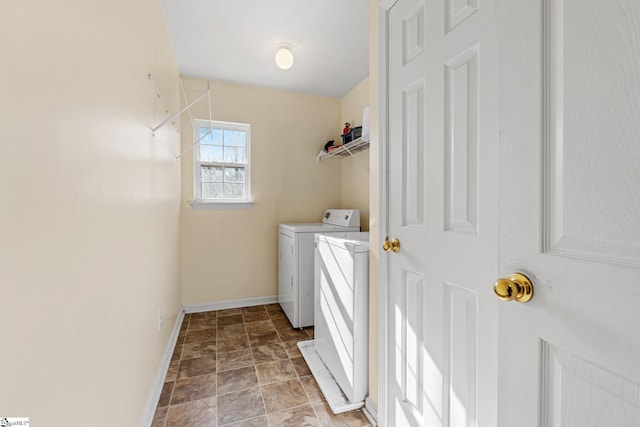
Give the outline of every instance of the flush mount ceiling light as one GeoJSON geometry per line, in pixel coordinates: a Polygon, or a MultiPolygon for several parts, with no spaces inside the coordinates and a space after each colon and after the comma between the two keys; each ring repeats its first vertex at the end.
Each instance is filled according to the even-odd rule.
{"type": "Polygon", "coordinates": [[[275,60],[276,64],[279,68],[283,70],[287,70],[291,68],[293,64],[294,60],[293,55],[291,50],[291,46],[285,43],[278,45],[278,47],[275,56],[275,60]]]}

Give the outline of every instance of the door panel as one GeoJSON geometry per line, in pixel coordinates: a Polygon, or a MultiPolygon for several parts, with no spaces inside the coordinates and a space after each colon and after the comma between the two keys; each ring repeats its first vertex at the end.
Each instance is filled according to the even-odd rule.
{"type": "Polygon", "coordinates": [[[479,85],[478,64],[478,44],[469,49],[446,63],[445,82],[445,230],[459,232],[477,234],[478,216],[478,121],[479,117],[478,104],[479,85]]]}
{"type": "Polygon", "coordinates": [[[425,175],[424,156],[424,105],[425,99],[424,90],[425,80],[421,78],[403,90],[404,137],[402,139],[402,159],[403,181],[402,186],[403,192],[402,204],[403,226],[424,229],[425,189],[424,173],[425,175]]]}
{"type": "Polygon", "coordinates": [[[640,5],[634,0],[545,0],[540,3],[524,0],[501,3],[501,65],[500,69],[501,139],[501,198],[500,269],[502,276],[519,270],[530,276],[535,287],[533,300],[526,304],[500,302],[500,396],[500,426],[640,426],[640,338],[640,143],[640,70],[637,63],[640,55],[640,5]],[[504,401],[518,395],[517,401],[504,401]]]}
{"type": "Polygon", "coordinates": [[[542,346],[542,366],[543,400],[541,408],[541,425],[552,427],[575,426],[597,426],[636,427],[640,425],[640,387],[620,376],[597,366],[577,356],[545,342],[542,346]]]}
{"type": "Polygon", "coordinates": [[[453,284],[444,283],[444,326],[443,330],[444,348],[444,383],[448,385],[448,390],[444,390],[444,407],[449,408],[449,412],[445,414],[444,425],[455,426],[475,426],[477,417],[476,405],[478,400],[476,394],[478,385],[477,374],[477,359],[478,297],[477,293],[453,284]]]}
{"type": "Polygon", "coordinates": [[[595,2],[567,1],[548,2],[544,15],[547,45],[543,53],[548,71],[546,86],[547,97],[543,105],[547,130],[545,137],[545,180],[548,184],[545,193],[545,252],[597,261],[640,266],[640,218],[637,214],[640,192],[637,179],[640,175],[640,145],[637,138],[640,133],[637,78],[638,59],[640,54],[640,29],[634,20],[639,14],[639,5],[633,1],[595,2]]]}

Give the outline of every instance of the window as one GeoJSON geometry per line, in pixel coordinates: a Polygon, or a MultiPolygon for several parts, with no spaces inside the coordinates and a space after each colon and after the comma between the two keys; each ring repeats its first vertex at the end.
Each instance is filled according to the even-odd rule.
{"type": "Polygon", "coordinates": [[[191,205],[195,208],[247,208],[251,206],[250,187],[250,125],[246,124],[214,121],[195,120],[196,131],[194,141],[194,201],[191,205]]]}

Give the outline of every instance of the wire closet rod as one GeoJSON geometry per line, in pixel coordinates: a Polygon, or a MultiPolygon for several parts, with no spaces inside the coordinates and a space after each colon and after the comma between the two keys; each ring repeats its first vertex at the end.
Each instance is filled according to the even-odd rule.
{"type": "MultiPolygon", "coordinates": [[[[173,120],[184,112],[188,110],[204,98],[210,96],[210,84],[207,80],[207,88],[205,92],[196,99],[186,106],[163,121],[159,125],[152,127],[152,131],[155,132],[167,123],[173,120]]],[[[158,89],[151,75],[149,73],[148,77],[151,81],[159,96],[160,94],[158,89]]],[[[164,106],[166,110],[166,106],[162,100],[164,106]]]]}
{"type": "MultiPolygon", "coordinates": [[[[198,144],[206,137],[213,133],[210,127],[209,130],[203,135],[176,156],[176,160],[179,160],[186,152],[191,150],[198,144]]],[[[191,121],[193,134],[195,140],[197,128],[189,110],[189,116],[191,121]]],[[[212,120],[212,116],[211,97],[209,96],[208,100],[208,104],[209,122],[213,121],[212,120]]],[[[187,98],[185,90],[181,79],[180,81],[180,85],[183,97],[185,103],[187,102],[187,98]]],[[[207,82],[207,93],[209,93],[209,82],[207,82]]]]}
{"type": "Polygon", "coordinates": [[[185,153],[193,148],[193,147],[201,142],[201,140],[212,134],[212,130],[210,128],[208,131],[192,144],[184,150],[177,156],[176,155],[176,160],[180,159],[185,153]]]}

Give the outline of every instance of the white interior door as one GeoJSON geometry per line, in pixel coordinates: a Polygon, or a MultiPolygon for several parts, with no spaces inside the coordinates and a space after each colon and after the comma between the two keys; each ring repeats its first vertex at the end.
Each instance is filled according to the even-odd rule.
{"type": "Polygon", "coordinates": [[[381,4],[383,80],[382,99],[382,143],[386,162],[381,173],[388,178],[381,203],[389,209],[383,213],[382,240],[398,238],[400,251],[381,255],[382,270],[381,309],[383,322],[381,341],[385,347],[381,360],[383,389],[379,404],[381,426],[495,426],[497,421],[497,301],[490,288],[498,273],[498,170],[495,166],[499,145],[498,127],[497,49],[492,0],[445,1],[397,0],[381,4]]]}
{"type": "Polygon", "coordinates": [[[500,302],[500,341],[499,426],[607,426],[615,427],[640,426],[640,3],[636,0],[511,0],[502,2],[500,11],[501,197],[500,269],[503,276],[519,270],[531,278],[535,287],[533,299],[529,303],[500,302]]]}

